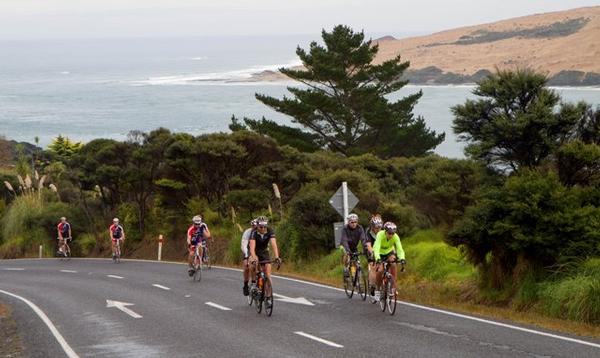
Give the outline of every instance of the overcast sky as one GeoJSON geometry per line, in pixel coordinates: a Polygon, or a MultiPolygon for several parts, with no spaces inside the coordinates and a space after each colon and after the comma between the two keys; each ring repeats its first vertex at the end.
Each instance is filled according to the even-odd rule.
{"type": "Polygon", "coordinates": [[[349,25],[356,29],[364,29],[367,33],[400,35],[404,34],[427,33],[461,26],[478,24],[513,17],[585,6],[600,5],[600,0],[391,0],[360,1],[356,0],[181,0],[0,0],[0,39],[87,38],[174,36],[199,36],[289,34],[313,34],[340,23],[349,25]]]}

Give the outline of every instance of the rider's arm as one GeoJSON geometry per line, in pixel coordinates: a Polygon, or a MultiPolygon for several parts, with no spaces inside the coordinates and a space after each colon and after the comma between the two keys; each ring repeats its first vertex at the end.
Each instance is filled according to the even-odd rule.
{"type": "Polygon", "coordinates": [[[244,256],[244,257],[248,257],[248,247],[250,232],[251,231],[247,230],[242,234],[241,245],[241,250],[244,256]]]}
{"type": "Polygon", "coordinates": [[[113,239],[113,235],[112,226],[110,226],[109,229],[109,238],[112,240],[113,239]]]}
{"type": "Polygon", "coordinates": [[[60,224],[57,226],[58,236],[61,241],[63,239],[62,234],[62,232],[60,224]]]}
{"type": "Polygon", "coordinates": [[[367,254],[368,247],[367,243],[368,241],[366,237],[366,232],[362,226],[361,227],[361,233],[359,239],[360,242],[363,248],[363,253],[367,254]]]}
{"type": "Polygon", "coordinates": [[[187,232],[186,238],[188,246],[191,245],[191,234],[190,232],[191,228],[189,228],[187,232]]]}
{"type": "Polygon", "coordinates": [[[342,231],[340,244],[344,249],[346,253],[350,253],[350,250],[348,242],[348,238],[345,227],[344,229],[343,227],[342,231]]]}
{"type": "Polygon", "coordinates": [[[255,258],[256,256],[255,249],[256,245],[256,241],[251,238],[249,242],[249,245],[250,257],[255,258]]]}
{"type": "Polygon", "coordinates": [[[71,225],[69,225],[69,238],[72,238],[71,225]]]}
{"type": "Polygon", "coordinates": [[[399,237],[396,233],[395,235],[394,238],[395,248],[396,246],[397,259],[400,260],[405,260],[405,253],[402,247],[402,245],[399,237]]]}
{"type": "Polygon", "coordinates": [[[274,254],[276,258],[279,258],[279,253],[277,245],[276,238],[274,235],[270,240],[270,243],[273,250],[274,254]]]}
{"type": "Polygon", "coordinates": [[[376,238],[375,243],[373,248],[374,256],[375,260],[380,260],[380,250],[382,238],[380,234],[378,234],[376,238]]]}
{"type": "Polygon", "coordinates": [[[122,231],[121,240],[122,241],[124,242],[125,240],[125,232],[123,228],[121,226],[121,233],[122,231]]]}
{"type": "Polygon", "coordinates": [[[212,239],[212,237],[209,229],[208,228],[208,227],[205,223],[204,225],[205,231],[205,235],[206,239],[212,239]]]}

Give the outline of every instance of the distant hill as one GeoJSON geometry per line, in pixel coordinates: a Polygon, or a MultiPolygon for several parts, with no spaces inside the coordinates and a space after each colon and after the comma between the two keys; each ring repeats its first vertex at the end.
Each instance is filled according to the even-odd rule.
{"type": "MultiPolygon", "coordinates": [[[[455,84],[476,82],[496,69],[530,68],[549,75],[551,85],[582,86],[600,86],[600,5],[558,12],[532,15],[481,25],[459,28],[423,36],[400,39],[387,36],[374,40],[379,46],[379,52],[374,62],[379,63],[399,55],[412,63],[406,77],[413,83],[424,84],[455,84]]],[[[282,75],[271,71],[254,75],[251,81],[265,80],[272,81],[287,79],[282,75]]]]}
{"type": "Polygon", "coordinates": [[[507,69],[520,67],[533,69],[547,74],[552,77],[551,83],[563,85],[600,85],[600,6],[596,6],[551,13],[540,14],[500,21],[494,23],[455,29],[424,36],[396,40],[380,41],[377,62],[381,62],[400,54],[405,59],[411,62],[412,77],[419,82],[461,82],[461,77],[465,80],[476,80],[486,73],[496,68],[507,69]]]}

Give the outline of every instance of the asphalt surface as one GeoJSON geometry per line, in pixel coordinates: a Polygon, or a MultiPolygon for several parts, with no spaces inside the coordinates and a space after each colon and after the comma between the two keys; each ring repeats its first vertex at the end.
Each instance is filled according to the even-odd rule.
{"type": "MultiPolygon", "coordinates": [[[[338,290],[277,277],[272,281],[275,293],[294,298],[305,297],[313,306],[276,300],[272,317],[256,313],[241,294],[241,272],[218,268],[203,272],[202,282],[191,282],[184,265],[123,260],[119,265],[109,260],[64,260],[0,260],[0,289],[27,299],[42,309],[79,357],[232,357],[236,356],[261,357],[341,357],[354,356],[443,357],[600,357],[599,341],[584,339],[596,346],[565,340],[566,335],[550,332],[561,337],[551,337],[411,306],[399,304],[395,316],[380,312],[379,306],[354,298],[350,300],[338,290]],[[135,318],[115,307],[107,307],[107,299],[134,304],[125,308],[142,317],[135,318]]],[[[60,357],[66,354],[41,319],[21,300],[0,293],[0,302],[10,303],[15,318],[23,334],[27,352],[31,357],[60,357]]]]}

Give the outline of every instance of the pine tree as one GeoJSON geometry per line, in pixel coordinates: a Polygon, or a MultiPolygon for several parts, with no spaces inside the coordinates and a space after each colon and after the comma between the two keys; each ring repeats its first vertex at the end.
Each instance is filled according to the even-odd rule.
{"type": "Polygon", "coordinates": [[[293,117],[293,121],[299,124],[315,135],[330,149],[348,155],[355,155],[367,152],[372,152],[382,157],[424,155],[444,140],[444,134],[438,134],[426,127],[423,118],[414,116],[412,112],[415,105],[422,95],[421,91],[395,101],[390,101],[386,96],[403,88],[407,83],[401,76],[409,66],[409,62],[402,62],[400,56],[376,65],[373,61],[378,51],[378,46],[373,44],[371,40],[365,41],[363,32],[356,33],[348,27],[339,24],[330,32],[322,31],[324,46],[312,41],[308,52],[298,46],[296,52],[303,64],[304,69],[291,69],[281,68],[280,72],[304,85],[302,88],[288,87],[293,96],[280,99],[261,94],[256,94],[257,99],[277,111],[293,117]]]}

